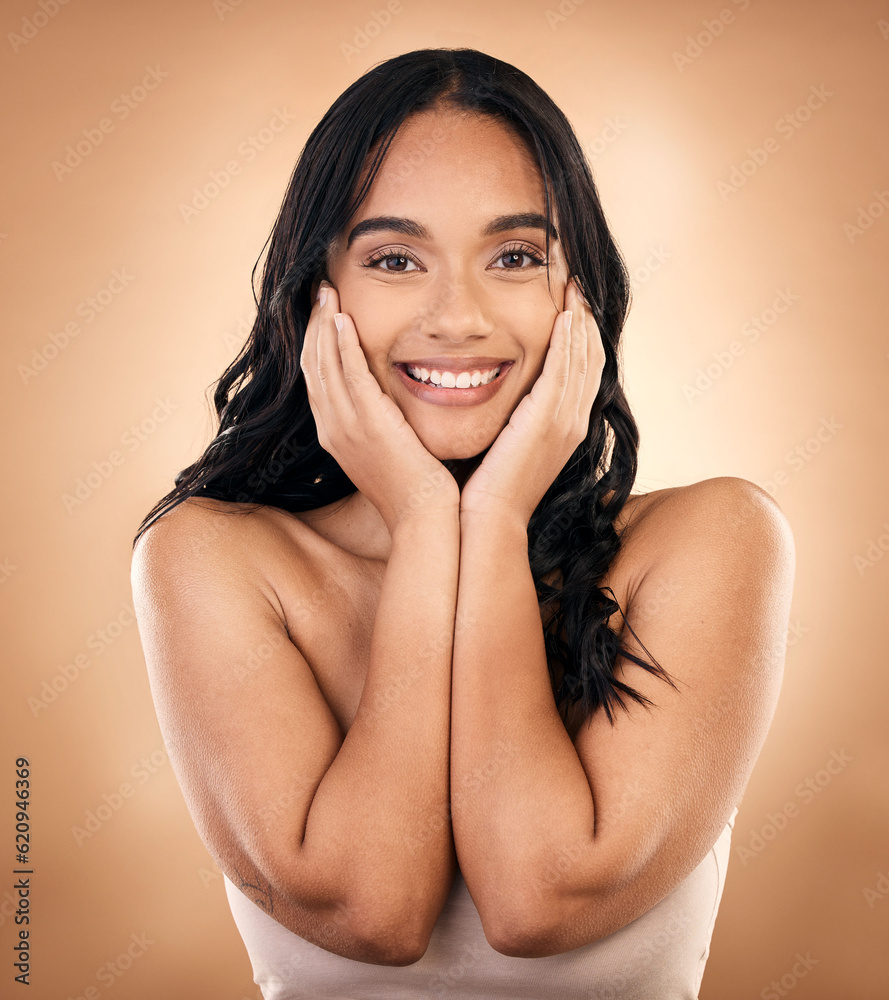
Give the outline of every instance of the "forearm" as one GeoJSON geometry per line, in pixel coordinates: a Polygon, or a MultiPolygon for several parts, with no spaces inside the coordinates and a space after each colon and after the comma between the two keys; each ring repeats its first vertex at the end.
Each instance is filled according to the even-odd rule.
{"type": "Polygon", "coordinates": [[[394,925],[403,918],[433,921],[444,901],[450,878],[453,847],[449,818],[449,776],[450,674],[459,564],[459,514],[437,513],[403,523],[394,533],[376,613],[366,681],[354,721],[317,790],[308,815],[301,853],[312,868],[338,880],[339,896],[358,921],[391,920],[394,925]]]}
{"type": "Polygon", "coordinates": [[[551,912],[560,871],[566,868],[566,851],[592,842],[594,810],[588,779],[557,710],[547,667],[539,608],[527,553],[527,532],[521,524],[493,517],[463,518],[457,618],[452,671],[451,769],[453,833],[460,865],[482,915],[508,923],[538,912],[545,921],[551,912]],[[484,781],[472,780],[481,773],[484,781]]]}

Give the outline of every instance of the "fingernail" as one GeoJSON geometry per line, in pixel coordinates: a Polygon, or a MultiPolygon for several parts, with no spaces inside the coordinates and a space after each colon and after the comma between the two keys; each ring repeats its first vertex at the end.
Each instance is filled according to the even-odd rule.
{"type": "Polygon", "coordinates": [[[344,319],[342,313],[338,313],[334,315],[334,321],[338,332],[342,331],[344,323],[344,319]]]}
{"type": "Polygon", "coordinates": [[[318,296],[318,301],[321,307],[325,305],[328,295],[328,287],[323,285],[319,287],[318,296]]]}

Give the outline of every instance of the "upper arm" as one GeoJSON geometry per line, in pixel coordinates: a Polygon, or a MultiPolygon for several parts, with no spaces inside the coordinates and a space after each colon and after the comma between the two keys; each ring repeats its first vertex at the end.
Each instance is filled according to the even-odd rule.
{"type": "Polygon", "coordinates": [[[623,612],[648,654],[624,624],[621,642],[648,663],[653,656],[677,684],[675,689],[627,659],[619,657],[615,675],[655,703],[650,709],[626,699],[628,712],[617,710],[613,728],[600,710],[580,730],[573,742],[594,794],[595,828],[585,868],[576,870],[576,892],[596,900],[598,938],[626,925],[674,889],[703,860],[740,800],[771,723],[780,690],[794,572],[794,544],[787,520],[770,496],[748,481],[724,476],[677,490],[644,521],[651,557],[623,612]]]}
{"type": "Polygon", "coordinates": [[[210,853],[235,885],[292,931],[331,950],[343,950],[349,932],[337,914],[347,886],[337,886],[333,872],[322,885],[310,875],[300,851],[313,794],[342,744],[343,735],[305,659],[289,637],[273,591],[254,561],[250,528],[240,514],[213,512],[187,501],[156,522],[140,540],[133,557],[131,576],[136,613],[158,719],[172,765],[197,828],[210,853]]]}

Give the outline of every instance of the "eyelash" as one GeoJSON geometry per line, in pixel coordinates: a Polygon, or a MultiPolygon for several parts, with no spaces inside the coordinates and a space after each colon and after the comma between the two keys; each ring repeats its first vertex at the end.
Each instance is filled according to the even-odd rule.
{"type": "MultiPolygon", "coordinates": [[[[380,263],[391,258],[404,258],[419,266],[419,263],[414,256],[400,248],[389,247],[379,250],[361,265],[368,268],[374,268],[391,274],[410,273],[393,271],[375,267],[380,263]],[[391,252],[395,248],[397,252],[391,252]]],[[[508,255],[519,254],[529,257],[533,266],[540,267],[548,265],[546,261],[535,248],[526,244],[520,244],[505,248],[494,260],[499,260],[508,255]]],[[[496,268],[504,270],[528,270],[528,267],[509,268],[496,268]]]]}

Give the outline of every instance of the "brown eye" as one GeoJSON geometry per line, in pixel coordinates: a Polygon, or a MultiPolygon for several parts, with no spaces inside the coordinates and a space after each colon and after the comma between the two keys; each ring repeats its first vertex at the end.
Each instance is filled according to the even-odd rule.
{"type": "Polygon", "coordinates": [[[521,267],[521,258],[528,256],[529,255],[519,252],[513,251],[506,254],[502,255],[501,260],[506,260],[511,263],[505,266],[509,266],[513,263],[517,263],[521,267]]]}
{"type": "Polygon", "coordinates": [[[511,270],[528,270],[546,265],[546,261],[534,248],[527,245],[522,245],[515,247],[509,248],[501,253],[497,259],[498,261],[505,262],[500,269],[511,270]],[[527,265],[522,265],[522,258],[527,258],[531,263],[527,265]]]}
{"type": "Polygon", "coordinates": [[[413,257],[403,252],[394,253],[390,250],[384,250],[379,252],[367,260],[362,266],[370,268],[384,271],[388,273],[407,273],[411,270],[419,270],[417,263],[413,257]],[[394,261],[398,262],[397,266],[393,267],[388,266],[388,261],[394,261]],[[414,268],[408,268],[407,264],[415,264],[414,268]],[[386,266],[378,266],[386,261],[386,266]]]}
{"type": "Polygon", "coordinates": [[[395,266],[390,266],[388,265],[383,269],[388,270],[405,270],[408,262],[407,258],[403,256],[391,256],[382,259],[387,262],[392,261],[400,262],[395,266]]]}

